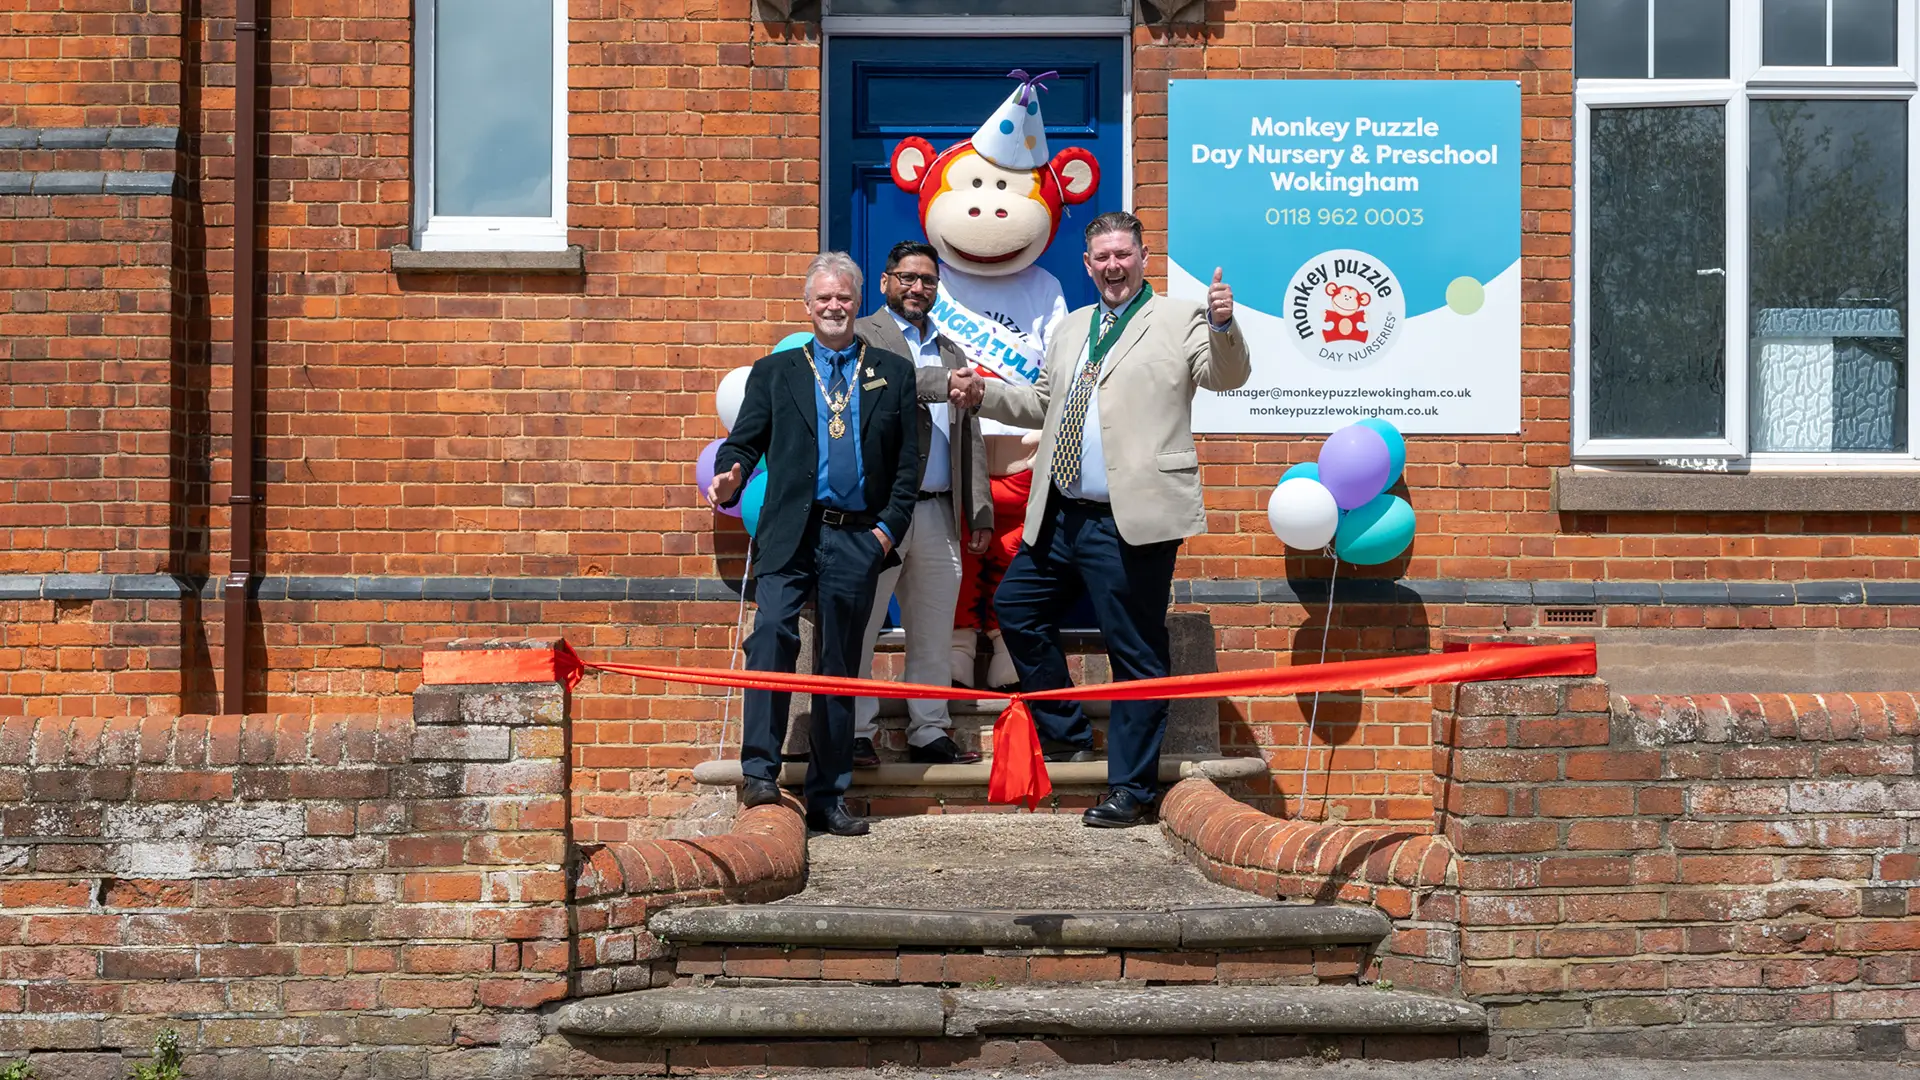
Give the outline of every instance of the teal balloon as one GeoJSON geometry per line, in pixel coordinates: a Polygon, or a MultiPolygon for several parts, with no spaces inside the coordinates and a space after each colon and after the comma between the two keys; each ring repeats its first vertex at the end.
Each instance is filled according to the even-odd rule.
{"type": "Polygon", "coordinates": [[[1406,445],[1404,437],[1392,423],[1379,418],[1368,418],[1356,422],[1361,426],[1367,427],[1378,433],[1386,444],[1390,455],[1391,472],[1386,486],[1390,487],[1399,480],[1403,472],[1406,460],[1406,445]]]}
{"type": "Polygon", "coordinates": [[[1284,483],[1289,480],[1300,478],[1319,480],[1319,468],[1317,462],[1302,462],[1292,466],[1281,476],[1280,483],[1284,483]]]}
{"type": "Polygon", "coordinates": [[[812,332],[795,332],[784,337],[774,348],[775,353],[803,347],[813,340],[812,332]]]}
{"type": "Polygon", "coordinates": [[[764,472],[755,474],[746,484],[739,502],[740,515],[745,529],[749,536],[756,534],[766,494],[767,478],[764,472]]]}
{"type": "Polygon", "coordinates": [[[1339,524],[1334,541],[1335,553],[1342,560],[1358,565],[1375,565],[1391,561],[1408,549],[1415,535],[1415,514],[1407,501],[1396,496],[1383,494],[1347,513],[1339,524]]]}

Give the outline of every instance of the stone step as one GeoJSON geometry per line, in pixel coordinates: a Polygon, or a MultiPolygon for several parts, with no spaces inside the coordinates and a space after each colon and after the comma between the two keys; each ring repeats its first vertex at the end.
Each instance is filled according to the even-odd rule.
{"type": "MultiPolygon", "coordinates": [[[[877,768],[855,770],[852,783],[855,788],[986,787],[991,775],[991,758],[973,764],[955,765],[885,762],[877,768]]],[[[1167,785],[1192,776],[1220,782],[1247,779],[1267,774],[1268,768],[1264,758],[1162,755],[1158,779],[1167,785]]],[[[1054,762],[1047,765],[1049,779],[1055,788],[1104,789],[1107,785],[1107,763],[1103,760],[1090,762],[1054,762]]],[[[696,784],[739,787],[743,779],[737,759],[697,763],[692,770],[696,784]]],[[[779,783],[795,787],[803,782],[807,768],[806,762],[783,763],[779,783]]]]}
{"type": "Polygon", "coordinates": [[[1339,945],[1373,945],[1385,939],[1393,927],[1386,915],[1372,908],[1315,904],[1257,904],[1179,908],[1157,911],[980,911],[792,905],[782,904],[670,908],[652,916],[649,931],[674,944],[758,944],[852,948],[1036,949],[1049,948],[1193,950],[1244,949],[1274,950],[1339,945]]]}
{"type": "MultiPolygon", "coordinates": [[[[955,739],[960,740],[962,727],[978,727],[989,733],[994,721],[1005,707],[1009,698],[988,696],[976,699],[960,699],[947,702],[949,715],[954,719],[955,739]]],[[[878,701],[877,723],[883,729],[905,729],[908,713],[906,699],[890,698],[878,701]]],[[[1083,709],[1096,728],[1103,730],[1110,715],[1112,702],[1104,700],[1088,700],[1082,702],[1083,709]]]]}
{"type": "Polygon", "coordinates": [[[553,1029],[570,1036],[653,1039],[751,1039],[843,1037],[913,1038],[1018,1035],[1090,1036],[1095,1035],[1432,1034],[1485,1032],[1486,1010],[1470,1002],[1367,987],[1260,986],[1256,987],[1085,986],[939,990],[925,987],[808,987],[718,987],[653,989],[569,1002],[552,1016],[553,1029]]]}

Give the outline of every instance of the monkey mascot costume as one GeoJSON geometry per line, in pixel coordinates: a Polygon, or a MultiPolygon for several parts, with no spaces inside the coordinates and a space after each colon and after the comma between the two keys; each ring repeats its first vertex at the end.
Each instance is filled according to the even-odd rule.
{"type": "MultiPolygon", "coordinates": [[[[901,141],[890,159],[892,177],[897,186],[918,196],[919,215],[928,241],[940,255],[940,290],[930,317],[983,375],[1032,384],[1043,370],[1046,344],[1069,310],[1058,278],[1035,263],[1053,240],[1066,207],[1091,199],[1099,182],[1099,164],[1088,150],[1070,146],[1049,160],[1039,100],[1041,84],[1052,72],[1032,77],[1016,69],[1021,84],[973,136],[936,155],[928,141],[914,136],[901,141]]],[[[991,603],[1000,578],[1018,548],[1032,480],[1031,465],[1039,434],[982,417],[994,510],[993,540],[984,555],[963,551],[962,581],[953,640],[952,675],[957,685],[973,686],[978,633],[985,630],[993,646],[986,683],[998,689],[1013,686],[1018,678],[1002,641],[991,603]]]]}

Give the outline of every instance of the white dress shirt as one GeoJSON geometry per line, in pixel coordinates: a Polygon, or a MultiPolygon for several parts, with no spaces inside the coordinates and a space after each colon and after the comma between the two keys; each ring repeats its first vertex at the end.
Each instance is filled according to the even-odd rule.
{"type": "MultiPolygon", "coordinates": [[[[951,470],[949,464],[949,406],[944,401],[927,404],[932,420],[932,434],[920,487],[922,491],[943,492],[951,489],[951,470]]],[[[945,368],[939,352],[939,333],[929,320],[927,336],[922,337],[920,331],[889,306],[888,311],[898,326],[910,349],[916,366],[945,368]]]]}

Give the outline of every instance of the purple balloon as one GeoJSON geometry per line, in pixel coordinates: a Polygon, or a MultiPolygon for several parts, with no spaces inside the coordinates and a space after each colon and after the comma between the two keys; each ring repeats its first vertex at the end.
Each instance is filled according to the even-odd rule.
{"type": "Polygon", "coordinates": [[[1392,469],[1391,453],[1382,435],[1366,426],[1354,424],[1328,435],[1318,457],[1319,480],[1334,496],[1337,506],[1343,510],[1353,510],[1379,496],[1391,481],[1392,469]]]}
{"type": "MultiPolygon", "coordinates": [[[[724,437],[714,439],[701,451],[696,460],[696,496],[701,502],[705,502],[707,490],[715,475],[717,453],[726,441],[724,437]]],[[[718,513],[735,518],[741,518],[740,504],[736,502],[732,507],[719,509],[718,513]]]]}

